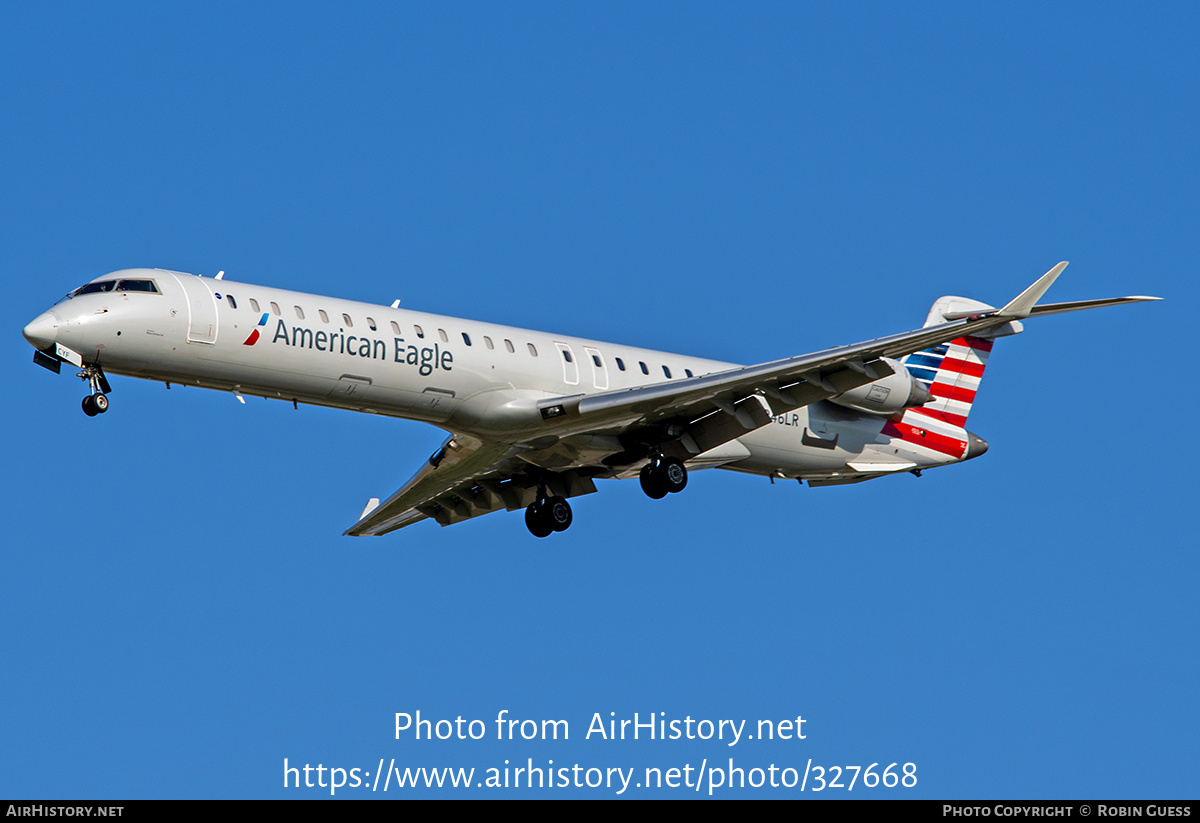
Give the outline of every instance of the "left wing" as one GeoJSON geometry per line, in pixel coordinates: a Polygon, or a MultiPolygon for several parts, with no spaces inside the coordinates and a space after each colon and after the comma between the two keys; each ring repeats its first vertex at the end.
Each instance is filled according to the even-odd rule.
{"type": "MultiPolygon", "coordinates": [[[[466,435],[453,435],[403,487],[381,505],[373,499],[358,521],[343,534],[352,536],[381,535],[430,517],[444,526],[502,509],[513,510],[526,507],[534,501],[539,485],[528,472],[530,465],[516,456],[524,450],[521,446],[484,441],[466,435]]],[[[548,492],[566,498],[597,491],[590,477],[571,472],[547,473],[540,479],[548,492]]]]}

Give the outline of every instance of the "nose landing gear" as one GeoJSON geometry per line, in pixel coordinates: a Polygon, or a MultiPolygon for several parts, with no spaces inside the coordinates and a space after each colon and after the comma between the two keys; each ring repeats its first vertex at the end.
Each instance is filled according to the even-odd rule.
{"type": "Polygon", "coordinates": [[[93,392],[84,398],[81,405],[84,413],[90,417],[105,413],[109,407],[109,401],[106,394],[111,392],[111,388],[100,366],[86,366],[77,376],[87,381],[93,392]]]}

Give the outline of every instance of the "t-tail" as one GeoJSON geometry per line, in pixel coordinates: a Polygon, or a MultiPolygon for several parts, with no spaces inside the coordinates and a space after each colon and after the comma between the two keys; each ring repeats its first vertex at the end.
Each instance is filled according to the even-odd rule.
{"type": "MultiPolygon", "coordinates": [[[[940,297],[931,308],[923,328],[969,319],[1004,318],[1010,321],[977,335],[966,335],[906,356],[901,361],[912,376],[926,387],[933,399],[921,406],[907,409],[900,418],[891,420],[892,434],[915,433],[915,437],[904,437],[918,443],[934,435],[923,428],[924,423],[932,423],[932,429],[946,431],[947,425],[963,431],[980,385],[995,339],[1020,333],[1024,329],[1021,319],[1159,299],[1155,297],[1135,296],[1038,305],[1038,301],[1068,265],[1062,261],[1000,309],[973,299],[955,296],[940,297]]],[[[971,447],[964,449],[963,458],[974,457],[986,450],[986,443],[965,431],[971,447]]],[[[953,444],[938,450],[953,453],[953,444]]]]}

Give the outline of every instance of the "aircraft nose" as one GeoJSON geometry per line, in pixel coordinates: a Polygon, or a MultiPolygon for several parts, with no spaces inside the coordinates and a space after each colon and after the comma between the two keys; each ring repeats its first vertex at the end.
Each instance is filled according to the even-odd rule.
{"type": "Polygon", "coordinates": [[[982,455],[988,451],[989,445],[986,440],[971,432],[967,432],[968,436],[968,445],[965,459],[972,459],[982,455]]]}
{"type": "Polygon", "coordinates": [[[45,312],[37,317],[23,328],[23,335],[28,342],[36,348],[40,350],[53,346],[57,339],[59,320],[52,312],[45,312]]]}

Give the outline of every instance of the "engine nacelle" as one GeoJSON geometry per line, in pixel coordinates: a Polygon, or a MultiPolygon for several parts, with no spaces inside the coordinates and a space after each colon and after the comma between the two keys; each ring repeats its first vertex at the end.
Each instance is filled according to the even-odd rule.
{"type": "Polygon", "coordinates": [[[888,376],[828,399],[832,403],[859,411],[889,416],[906,408],[919,407],[934,399],[924,384],[914,378],[901,363],[890,358],[883,358],[895,372],[888,376]]]}

